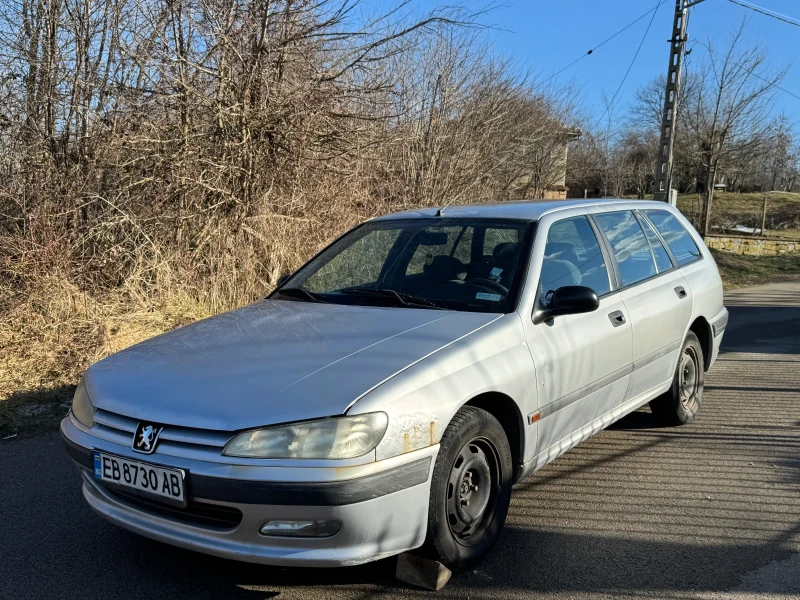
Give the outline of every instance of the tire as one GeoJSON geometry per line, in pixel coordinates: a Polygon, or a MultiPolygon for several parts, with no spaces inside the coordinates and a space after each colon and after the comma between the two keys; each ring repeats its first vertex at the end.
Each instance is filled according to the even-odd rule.
{"type": "Polygon", "coordinates": [[[505,521],[509,506],[513,475],[513,461],[507,436],[497,419],[486,411],[475,407],[465,406],[458,411],[444,432],[432,477],[426,541],[422,549],[422,553],[440,562],[453,571],[461,570],[481,560],[496,543],[505,521]]]}
{"type": "Polygon", "coordinates": [[[686,424],[694,420],[699,410],[702,401],[704,382],[704,358],[702,348],[696,335],[690,331],[684,341],[671,387],[668,391],[650,402],[650,407],[652,412],[662,424],[673,426],[686,424]]]}

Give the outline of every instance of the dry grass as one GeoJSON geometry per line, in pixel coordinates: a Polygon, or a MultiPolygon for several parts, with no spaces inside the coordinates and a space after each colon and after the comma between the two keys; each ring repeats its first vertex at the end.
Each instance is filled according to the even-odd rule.
{"type": "Polygon", "coordinates": [[[3,290],[5,308],[0,325],[0,437],[52,427],[66,411],[75,385],[81,374],[90,364],[124,348],[173,328],[210,315],[209,308],[183,294],[175,294],[162,302],[147,306],[121,294],[106,294],[101,300],[80,289],[63,274],[51,273],[34,279],[27,290],[15,293],[7,288],[3,290]]]}
{"type": "MultiPolygon", "coordinates": [[[[185,247],[176,247],[172,239],[157,239],[155,231],[147,234],[152,244],[107,246],[87,260],[73,251],[85,240],[69,243],[69,239],[38,231],[37,238],[48,243],[32,243],[17,236],[0,237],[0,438],[15,434],[27,434],[54,428],[69,406],[74,388],[84,370],[102,358],[141,341],[190,322],[244,305],[268,294],[281,273],[290,272],[343,231],[373,215],[401,207],[353,202],[329,202],[323,215],[298,203],[294,215],[281,215],[265,208],[232,229],[230,222],[211,221],[206,241],[190,251],[185,247]]],[[[141,227],[134,221],[131,230],[141,227]]]]}

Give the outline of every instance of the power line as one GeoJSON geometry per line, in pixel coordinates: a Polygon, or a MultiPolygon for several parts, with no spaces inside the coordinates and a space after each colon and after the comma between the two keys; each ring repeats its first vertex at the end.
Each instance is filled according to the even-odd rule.
{"type": "Polygon", "coordinates": [[[788,95],[793,97],[798,100],[800,100],[800,96],[770,81],[754,72],[749,73],[762,81],[772,84],[772,86],[788,95]]]}
{"type": "Polygon", "coordinates": [[[663,4],[669,0],[661,0],[655,7],[649,10],[609,37],[594,47],[590,49],[585,53],[558,71],[541,85],[545,85],[562,73],[583,59],[592,54],[597,50],[640,21],[650,14],[655,12],[663,4]]]}
{"type": "Polygon", "coordinates": [[[795,26],[800,26],[800,21],[791,17],[778,13],[774,11],[739,0],[728,0],[731,2],[759,13],[776,19],[795,26]]]}
{"type": "Polygon", "coordinates": [[[615,100],[622,88],[635,63],[652,26],[659,7],[664,2],[661,2],[652,9],[652,16],[646,30],[634,55],[623,78],[603,113],[598,120],[594,128],[596,128],[605,116],[611,109],[615,100]]]}
{"type": "MultiPolygon", "coordinates": [[[[752,71],[750,71],[749,74],[763,81],[772,85],[772,86],[788,95],[793,97],[798,100],[800,100],[800,95],[794,93],[752,71]]],[[[694,43],[697,43],[704,47],[710,54],[714,54],[719,60],[720,56],[708,45],[699,40],[694,40],[694,43]]]]}

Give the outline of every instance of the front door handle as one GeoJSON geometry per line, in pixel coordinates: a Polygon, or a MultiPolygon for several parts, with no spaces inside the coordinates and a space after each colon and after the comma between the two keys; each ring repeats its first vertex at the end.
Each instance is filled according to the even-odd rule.
{"type": "Polygon", "coordinates": [[[687,293],[685,289],[681,286],[679,286],[674,288],[674,290],[680,300],[687,297],[687,293]]]}
{"type": "Polygon", "coordinates": [[[617,327],[624,324],[626,320],[623,312],[618,310],[611,313],[608,316],[613,326],[617,327]]]}

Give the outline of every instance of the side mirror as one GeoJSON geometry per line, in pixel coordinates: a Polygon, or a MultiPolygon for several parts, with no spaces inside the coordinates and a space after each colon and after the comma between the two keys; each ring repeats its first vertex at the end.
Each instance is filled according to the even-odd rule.
{"type": "Polygon", "coordinates": [[[537,324],[558,316],[591,312],[599,309],[599,300],[597,295],[591,288],[583,286],[564,286],[555,291],[546,307],[540,307],[538,301],[533,316],[533,323],[537,324]]]}
{"type": "Polygon", "coordinates": [[[291,274],[282,274],[278,279],[276,288],[280,287],[290,278],[291,274]]]}

